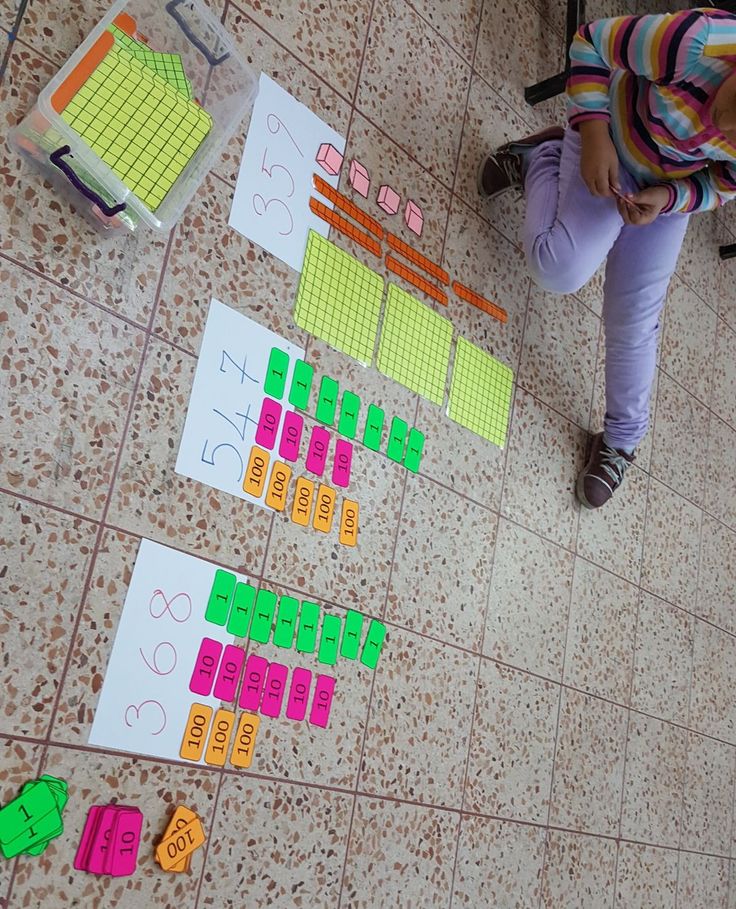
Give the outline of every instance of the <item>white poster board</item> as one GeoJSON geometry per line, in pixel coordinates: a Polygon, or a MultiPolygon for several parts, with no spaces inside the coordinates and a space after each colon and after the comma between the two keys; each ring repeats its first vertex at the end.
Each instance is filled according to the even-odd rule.
{"type": "MultiPolygon", "coordinates": [[[[329,234],[329,226],[310,211],[309,201],[312,192],[312,175],[316,172],[335,188],[339,177],[328,174],[316,162],[317,153],[323,143],[331,144],[344,155],[345,139],[266,75],[261,73],[258,95],[253,110],[232,204],[229,225],[297,271],[301,271],[309,229],[313,229],[326,238],[329,234]]],[[[326,200],[322,200],[330,208],[334,207],[326,200]]]]}
{"type": "MultiPolygon", "coordinates": [[[[218,708],[221,701],[211,696],[193,695],[188,688],[202,637],[208,637],[226,644],[233,640],[224,628],[205,621],[205,612],[217,566],[143,538],[141,543],[120,619],[89,738],[90,744],[111,749],[170,759],[178,759],[190,707],[194,701],[218,708]]],[[[237,575],[238,580],[247,582],[248,577],[237,575]]]]}
{"type": "Polygon", "coordinates": [[[210,306],[176,464],[176,472],[265,508],[265,503],[243,491],[242,482],[255,435],[264,395],[263,385],[272,348],[278,347],[287,352],[290,357],[286,388],[290,384],[295,360],[304,356],[304,350],[213,298],[210,306]]]}

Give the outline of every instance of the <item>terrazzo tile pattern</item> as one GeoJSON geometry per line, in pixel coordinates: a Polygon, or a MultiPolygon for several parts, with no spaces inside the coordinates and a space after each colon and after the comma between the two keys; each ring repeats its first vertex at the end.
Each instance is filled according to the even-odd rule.
{"type": "MultiPolygon", "coordinates": [[[[102,236],[0,139],[0,429],[0,666],[0,793],[4,804],[40,772],[63,776],[71,786],[64,833],[40,857],[0,863],[0,905],[5,909],[66,906],[325,909],[457,907],[512,909],[735,909],[736,651],[736,313],[732,263],[718,263],[717,243],[735,241],[732,211],[693,217],[665,308],[651,428],[615,501],[599,512],[580,511],[573,492],[589,432],[599,430],[604,412],[603,272],[571,297],[559,298],[532,287],[519,244],[524,202],[512,193],[490,202],[476,195],[477,162],[495,145],[565,119],[562,98],[531,109],[523,100],[523,85],[557,71],[563,55],[563,4],[539,0],[521,9],[506,0],[348,0],[338,3],[207,0],[253,68],[265,71],[347,138],[347,154],[366,162],[376,186],[385,181],[421,205],[426,218],[421,239],[370,200],[354,199],[380,222],[510,314],[504,326],[451,294],[445,314],[462,335],[511,366],[518,378],[507,447],[502,451],[450,421],[444,411],[307,336],[292,320],[297,274],[226,225],[249,117],[227,145],[171,235],[102,236]],[[89,749],[87,739],[141,537],[244,571],[278,593],[313,599],[332,614],[354,608],[386,621],[389,633],[378,669],[340,663],[330,728],[264,722],[251,772],[224,771],[89,749]],[[363,516],[359,548],[348,551],[271,514],[175,474],[174,465],[211,296],[308,349],[316,369],[425,431],[428,443],[418,477],[358,445],[352,481],[363,516]],[[89,805],[112,800],[141,806],[145,819],[138,871],[126,880],[80,874],[70,867],[89,805]],[[150,854],[177,803],[193,806],[202,816],[210,846],[196,853],[189,876],[164,875],[150,854]]],[[[0,86],[0,124],[4,138],[108,4],[32,0],[0,86]]],[[[268,644],[258,650],[292,668],[306,660],[268,644]]],[[[16,3],[0,0],[0,27],[8,27],[16,3]]],[[[595,14],[624,13],[626,4],[599,1],[595,14]]]]}

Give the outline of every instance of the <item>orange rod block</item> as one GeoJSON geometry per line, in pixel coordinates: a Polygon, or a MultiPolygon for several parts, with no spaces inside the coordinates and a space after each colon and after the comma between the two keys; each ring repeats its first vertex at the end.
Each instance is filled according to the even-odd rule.
{"type": "Polygon", "coordinates": [[[387,239],[389,245],[394,251],[399,253],[407,259],[413,264],[429,274],[443,285],[449,285],[449,274],[422,254],[417,251],[393,234],[389,233],[387,239]]]}
{"type": "Polygon", "coordinates": [[[375,255],[380,257],[381,253],[380,244],[370,236],[356,227],[350,222],[330,209],[321,202],[311,196],[310,201],[310,208],[316,215],[375,255]]]}
{"type": "Polygon", "coordinates": [[[319,175],[315,173],[313,177],[314,186],[322,195],[380,240],[384,239],[384,229],[377,221],[363,211],[349,199],[333,187],[319,175]]]}
{"type": "Polygon", "coordinates": [[[404,279],[443,305],[447,306],[448,302],[447,295],[441,290],[433,284],[409,268],[389,254],[386,254],[386,265],[391,271],[404,279]]]}
{"type": "Polygon", "coordinates": [[[458,282],[454,281],[452,286],[454,291],[459,298],[478,308],[504,323],[508,322],[508,314],[504,309],[489,301],[458,282]]]}

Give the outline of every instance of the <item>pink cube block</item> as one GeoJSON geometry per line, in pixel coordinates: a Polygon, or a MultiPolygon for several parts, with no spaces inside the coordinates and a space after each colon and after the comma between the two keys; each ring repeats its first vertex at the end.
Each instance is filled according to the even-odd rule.
{"type": "Polygon", "coordinates": [[[343,162],[343,156],[332,144],[324,143],[320,145],[316,158],[317,163],[329,174],[333,176],[338,174],[343,162]]]}
{"type": "Polygon", "coordinates": [[[412,200],[408,200],[404,213],[405,221],[408,228],[418,236],[422,234],[424,219],[422,209],[412,200]]]}
{"type": "Polygon", "coordinates": [[[362,196],[367,199],[369,195],[370,187],[370,177],[366,168],[358,161],[354,159],[351,162],[349,172],[349,180],[350,184],[355,191],[362,196]]]}
{"type": "Polygon", "coordinates": [[[388,214],[393,215],[398,212],[400,204],[400,196],[393,188],[388,185],[382,185],[379,190],[377,201],[380,207],[388,214]]]}

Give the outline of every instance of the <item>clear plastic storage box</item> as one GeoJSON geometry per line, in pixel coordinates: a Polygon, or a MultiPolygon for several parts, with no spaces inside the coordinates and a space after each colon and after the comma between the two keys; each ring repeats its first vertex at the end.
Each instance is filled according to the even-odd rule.
{"type": "Polygon", "coordinates": [[[253,105],[258,88],[257,76],[240,57],[234,43],[221,24],[199,0],[119,0],[40,94],[34,108],[12,132],[10,138],[20,152],[34,161],[54,185],[71,195],[76,206],[103,228],[125,228],[134,231],[142,224],[167,233],[179,219],[207,173],[214,165],[222,149],[253,105]],[[161,201],[151,207],[130,189],[61,116],[59,98],[74,81],[89,75],[90,63],[108,37],[105,33],[113,22],[133,25],[136,39],[144,41],[153,51],[179,55],[194,98],[213,120],[209,131],[161,201]]]}

